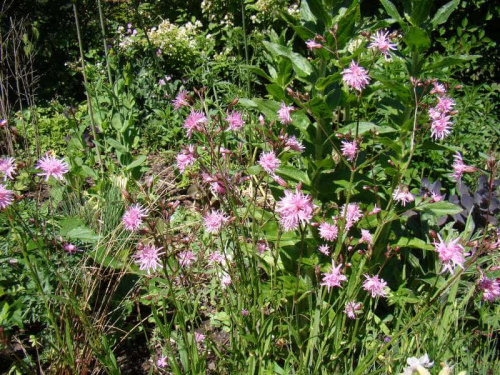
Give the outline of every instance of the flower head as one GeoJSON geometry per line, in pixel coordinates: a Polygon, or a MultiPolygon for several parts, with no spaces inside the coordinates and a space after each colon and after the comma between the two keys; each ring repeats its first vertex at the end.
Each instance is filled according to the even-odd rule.
{"type": "Polygon", "coordinates": [[[135,256],[136,259],[135,263],[139,264],[139,270],[146,270],[149,276],[151,271],[155,271],[158,268],[162,268],[159,256],[165,253],[159,251],[163,249],[163,247],[158,248],[154,245],[144,245],[142,249],[137,252],[135,256]]]}
{"type": "Polygon", "coordinates": [[[184,149],[176,156],[177,166],[180,172],[183,173],[187,167],[193,164],[196,160],[197,159],[195,155],[195,148],[193,145],[189,145],[188,147],[184,149]]]}
{"type": "Polygon", "coordinates": [[[483,277],[480,281],[479,285],[481,289],[483,292],[482,299],[491,302],[495,301],[495,300],[500,298],[500,285],[498,280],[496,279],[491,279],[487,277],[483,277]]]}
{"type": "Polygon", "coordinates": [[[197,111],[191,110],[191,112],[185,121],[183,127],[186,129],[188,138],[191,138],[193,131],[203,131],[205,126],[208,124],[208,120],[206,116],[200,111],[197,111]]]}
{"type": "Polygon", "coordinates": [[[427,354],[425,354],[425,355],[419,358],[415,357],[411,357],[407,359],[408,368],[407,366],[403,371],[403,375],[410,375],[416,372],[420,373],[418,374],[427,373],[420,370],[423,368],[429,368],[433,366],[434,362],[430,362],[429,358],[427,354]]]}
{"type": "Polygon", "coordinates": [[[67,163],[63,160],[58,159],[48,153],[41,159],[39,160],[35,168],[40,169],[44,172],[37,175],[41,176],[45,176],[45,182],[52,176],[59,180],[64,180],[63,175],[68,172],[69,168],[67,163]]]}
{"type": "Polygon", "coordinates": [[[189,99],[188,91],[184,90],[181,90],[176,97],[172,102],[175,110],[179,110],[182,107],[188,107],[190,106],[189,101],[190,97],[189,99]]]}
{"type": "Polygon", "coordinates": [[[195,341],[198,343],[200,343],[204,341],[206,337],[204,334],[197,332],[195,332],[194,337],[195,337],[195,341]]]}
{"type": "Polygon", "coordinates": [[[70,243],[67,243],[63,245],[63,249],[69,254],[75,254],[75,253],[80,250],[75,245],[70,243]]]}
{"type": "Polygon", "coordinates": [[[363,289],[369,292],[371,292],[372,297],[374,298],[377,296],[385,297],[387,296],[387,292],[385,288],[387,287],[387,282],[386,282],[382,279],[377,276],[379,275],[371,276],[365,274],[366,279],[363,284],[363,289]]]}
{"type": "Polygon", "coordinates": [[[335,267],[335,263],[332,259],[332,269],[330,273],[323,273],[323,278],[321,283],[319,284],[322,286],[327,286],[327,289],[329,293],[331,287],[341,287],[341,282],[347,281],[347,277],[341,273],[340,269],[342,265],[342,263],[335,267]]]}
{"type": "Polygon", "coordinates": [[[324,244],[319,246],[318,247],[318,251],[319,251],[323,254],[327,256],[331,255],[330,254],[330,249],[328,245],[324,244]]]}
{"type": "Polygon", "coordinates": [[[159,357],[156,362],[158,368],[164,368],[168,365],[168,361],[167,357],[166,357],[162,355],[162,356],[159,357]]]}
{"type": "Polygon", "coordinates": [[[356,140],[354,140],[350,142],[348,141],[342,141],[341,149],[342,151],[342,155],[346,157],[348,161],[353,162],[356,157],[358,150],[358,146],[356,140]]]}
{"type": "Polygon", "coordinates": [[[435,118],[431,123],[431,135],[435,140],[439,139],[443,139],[447,137],[451,132],[451,128],[453,124],[450,120],[450,116],[447,116],[443,114],[439,117],[435,118]]]}
{"type": "Polygon", "coordinates": [[[14,195],[12,191],[7,189],[6,186],[0,183],[0,209],[4,209],[12,203],[14,195]]]}
{"type": "Polygon", "coordinates": [[[349,230],[352,226],[354,224],[358,222],[363,216],[363,214],[359,207],[357,203],[350,203],[347,205],[344,204],[341,210],[341,217],[345,219],[345,230],[349,230]]]}
{"type": "Polygon", "coordinates": [[[178,254],[178,261],[180,266],[183,267],[190,267],[192,263],[196,261],[196,254],[189,250],[185,250],[187,251],[183,251],[178,254]]]}
{"type": "Polygon", "coordinates": [[[361,229],[362,236],[361,237],[360,242],[364,242],[368,244],[368,245],[372,245],[372,236],[369,230],[361,229]]]}
{"type": "Polygon", "coordinates": [[[454,274],[454,270],[457,265],[463,269],[465,261],[465,256],[470,255],[464,252],[464,248],[458,243],[460,239],[459,237],[447,243],[442,238],[438,233],[439,242],[434,242],[435,250],[438,254],[439,259],[440,259],[444,266],[443,271],[449,270],[451,274],[454,274]]]}
{"type": "Polygon", "coordinates": [[[408,187],[403,187],[399,186],[394,190],[393,195],[393,199],[398,202],[404,206],[408,203],[410,203],[414,201],[414,196],[408,191],[408,187]]]}
{"type": "Polygon", "coordinates": [[[229,114],[228,114],[225,120],[229,123],[230,128],[234,131],[239,130],[244,126],[244,122],[242,118],[242,113],[238,111],[233,111],[229,114]]]}
{"type": "Polygon", "coordinates": [[[261,154],[259,160],[259,164],[266,172],[270,174],[274,174],[274,171],[281,165],[281,161],[276,156],[273,150],[269,152],[261,154]]]}
{"type": "Polygon", "coordinates": [[[455,181],[460,182],[461,178],[464,173],[469,173],[473,172],[477,170],[477,168],[467,165],[463,162],[462,156],[459,151],[454,156],[454,162],[452,166],[454,170],[452,177],[455,181]]]}
{"type": "Polygon", "coordinates": [[[218,210],[212,210],[211,212],[205,215],[204,220],[205,230],[209,233],[216,233],[220,231],[225,223],[227,223],[228,219],[229,219],[222,211],[218,210]]]}
{"type": "Polygon", "coordinates": [[[309,223],[312,217],[314,207],[311,197],[302,193],[297,189],[294,194],[291,190],[285,190],[285,196],[278,202],[276,211],[280,214],[280,222],[285,231],[295,230],[299,227],[299,223],[306,224],[304,223],[309,223]]]}
{"type": "Polygon", "coordinates": [[[122,218],[122,221],[126,229],[131,231],[135,231],[139,229],[143,222],[143,218],[147,217],[147,210],[138,204],[135,204],[129,207],[128,207],[122,218]]]}
{"type": "Polygon", "coordinates": [[[294,109],[294,107],[292,106],[288,106],[283,102],[282,102],[280,110],[279,109],[277,113],[279,119],[282,124],[287,125],[292,123],[291,113],[294,109]]]}
{"type": "Polygon", "coordinates": [[[324,46],[322,44],[318,43],[314,40],[311,39],[306,42],[307,49],[308,48],[310,50],[316,49],[320,49],[324,46]]]}
{"type": "Polygon", "coordinates": [[[347,303],[346,303],[344,312],[350,320],[351,319],[355,319],[356,315],[360,313],[362,308],[362,302],[351,301],[347,303]]]}
{"type": "Polygon", "coordinates": [[[358,91],[362,91],[369,82],[370,78],[367,71],[362,67],[358,66],[358,64],[353,60],[351,63],[349,68],[344,69],[341,73],[343,76],[343,80],[349,87],[358,91]]]}
{"type": "Polygon", "coordinates": [[[305,148],[302,144],[295,136],[290,136],[292,137],[287,137],[285,144],[285,146],[290,148],[291,150],[296,151],[301,153],[303,152],[305,148]]]}
{"type": "Polygon", "coordinates": [[[445,85],[440,83],[436,81],[434,81],[433,84],[433,88],[430,93],[433,94],[437,94],[438,96],[442,96],[446,94],[447,91],[445,85]]]}
{"type": "Polygon", "coordinates": [[[337,225],[324,222],[320,224],[319,229],[319,233],[321,238],[327,241],[334,241],[337,237],[338,233],[338,229],[337,225]]]}
{"type": "Polygon", "coordinates": [[[435,107],[436,110],[442,113],[446,113],[452,111],[453,107],[455,106],[455,102],[454,100],[447,96],[441,96],[439,97],[438,98],[438,102],[435,107]]]}
{"type": "Polygon", "coordinates": [[[226,289],[228,286],[232,284],[232,279],[230,275],[226,273],[225,272],[221,279],[221,285],[222,289],[226,289]]]}
{"type": "Polygon", "coordinates": [[[6,181],[8,177],[9,179],[13,179],[13,174],[15,174],[16,167],[15,163],[15,159],[11,157],[8,157],[0,159],[0,171],[3,175],[3,180],[6,181]]]}
{"type": "Polygon", "coordinates": [[[383,32],[382,30],[378,30],[372,38],[372,42],[369,46],[369,48],[377,50],[383,54],[386,60],[390,60],[389,50],[396,50],[397,44],[391,43],[388,35],[390,31],[383,32]]]}

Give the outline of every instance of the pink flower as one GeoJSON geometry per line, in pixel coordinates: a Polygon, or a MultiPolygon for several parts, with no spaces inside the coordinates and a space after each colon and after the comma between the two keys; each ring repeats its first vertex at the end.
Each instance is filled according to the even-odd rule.
{"type": "Polygon", "coordinates": [[[441,194],[437,193],[436,194],[433,190],[431,193],[431,201],[434,202],[440,202],[443,198],[443,196],[441,194]]]}
{"type": "Polygon", "coordinates": [[[369,48],[378,50],[383,54],[386,60],[390,59],[389,50],[396,50],[397,44],[391,43],[389,37],[388,38],[389,31],[384,32],[380,30],[371,38],[373,42],[369,46],[369,48]]]}
{"type": "Polygon", "coordinates": [[[226,118],[225,120],[229,123],[230,128],[234,131],[239,130],[244,126],[244,122],[242,118],[242,113],[237,111],[232,111],[226,118]]]}
{"type": "Polygon", "coordinates": [[[341,287],[341,282],[347,281],[347,277],[341,273],[340,269],[342,265],[342,263],[335,267],[335,263],[332,259],[332,269],[330,273],[323,273],[324,276],[321,283],[319,284],[322,286],[327,286],[327,289],[329,293],[331,287],[341,287]]]}
{"type": "Polygon", "coordinates": [[[269,246],[266,240],[260,239],[257,242],[257,249],[260,254],[264,253],[264,252],[269,250],[269,246]]]}
{"type": "Polygon", "coordinates": [[[134,262],[139,264],[139,269],[144,271],[145,269],[149,275],[151,271],[155,271],[158,268],[162,268],[159,256],[165,253],[159,251],[163,249],[162,247],[158,248],[154,245],[144,245],[142,249],[138,251],[134,258],[138,259],[134,262]]]}
{"type": "Polygon", "coordinates": [[[377,296],[385,297],[387,296],[387,292],[385,288],[387,287],[387,283],[382,279],[377,276],[379,275],[371,276],[365,274],[366,279],[363,284],[363,289],[371,293],[373,299],[377,296]]]}
{"type": "Polygon", "coordinates": [[[274,174],[274,171],[281,165],[281,161],[276,156],[273,150],[269,152],[261,154],[259,160],[259,164],[266,172],[270,174],[274,174]]]}
{"type": "Polygon", "coordinates": [[[45,176],[45,182],[52,176],[59,180],[64,180],[63,175],[68,172],[68,164],[63,160],[56,159],[55,157],[50,155],[48,153],[41,159],[39,160],[35,168],[40,169],[44,172],[37,175],[41,176],[45,176]]]}
{"type": "Polygon", "coordinates": [[[360,242],[364,242],[368,244],[368,245],[372,245],[372,236],[369,230],[361,229],[362,236],[361,237],[360,242]]]}
{"type": "Polygon", "coordinates": [[[351,63],[349,68],[344,69],[341,73],[343,76],[343,81],[350,87],[361,92],[369,82],[370,78],[366,70],[362,67],[358,66],[354,59],[351,63]]]}
{"type": "Polygon", "coordinates": [[[178,261],[180,266],[183,267],[190,267],[192,263],[196,261],[196,256],[192,251],[188,250],[184,251],[183,251],[178,254],[178,261]]]}
{"type": "Polygon", "coordinates": [[[303,152],[305,148],[302,144],[295,136],[291,136],[286,139],[285,146],[290,148],[291,150],[296,151],[301,153],[303,152]]]}
{"type": "Polygon", "coordinates": [[[310,50],[316,49],[320,49],[324,46],[322,44],[318,43],[313,40],[308,40],[306,43],[307,48],[310,50]]]}
{"type": "Polygon", "coordinates": [[[4,209],[12,203],[13,199],[13,191],[7,189],[5,185],[1,184],[0,185],[0,209],[4,209]]]}
{"type": "Polygon", "coordinates": [[[294,107],[292,106],[288,106],[283,102],[282,102],[280,110],[277,112],[279,119],[282,124],[287,125],[292,123],[291,113],[294,109],[294,107]]]}
{"type": "Polygon", "coordinates": [[[143,222],[143,218],[147,217],[147,210],[142,207],[138,204],[135,204],[129,207],[128,207],[122,218],[122,221],[126,229],[131,231],[135,231],[139,229],[143,222]]]}
{"type": "Polygon", "coordinates": [[[483,292],[483,294],[482,299],[491,302],[495,301],[495,300],[500,298],[500,285],[498,281],[498,280],[485,277],[483,277],[480,281],[479,285],[483,292]]]}
{"type": "Polygon", "coordinates": [[[15,163],[15,159],[11,157],[8,157],[0,159],[0,173],[4,173],[2,174],[4,175],[3,180],[6,181],[8,177],[9,179],[13,179],[13,174],[15,174],[16,167],[15,163]]]}
{"type": "Polygon", "coordinates": [[[450,120],[450,117],[443,114],[439,117],[434,119],[431,123],[431,135],[435,140],[439,139],[443,139],[447,137],[451,132],[451,128],[453,124],[450,120]]]}
{"type": "Polygon", "coordinates": [[[156,363],[158,368],[164,368],[168,365],[168,361],[167,357],[166,357],[162,355],[158,358],[156,363]]]}
{"type": "Polygon", "coordinates": [[[221,211],[219,210],[212,210],[211,213],[206,214],[204,218],[204,220],[205,230],[209,233],[215,233],[219,232],[222,228],[224,224],[226,224],[229,218],[221,211]]]}
{"type": "Polygon", "coordinates": [[[380,211],[381,213],[381,208],[377,207],[377,205],[375,205],[373,209],[371,209],[373,210],[369,212],[368,215],[374,215],[379,213],[380,211]]]}
{"type": "Polygon", "coordinates": [[[346,222],[345,226],[345,230],[349,230],[352,226],[354,224],[358,222],[363,216],[363,214],[359,207],[357,203],[349,203],[347,206],[344,204],[341,210],[341,217],[344,218],[345,222],[346,222]]]}
{"type": "Polygon", "coordinates": [[[327,256],[331,255],[330,254],[330,250],[328,245],[324,244],[318,247],[318,251],[319,251],[323,254],[327,256]]]}
{"type": "Polygon", "coordinates": [[[67,243],[63,245],[63,249],[69,254],[75,254],[78,250],[77,246],[74,246],[76,245],[69,243],[67,243]]]}
{"type": "Polygon", "coordinates": [[[295,230],[299,227],[299,223],[305,224],[310,222],[313,212],[314,206],[312,202],[312,198],[308,195],[305,195],[298,190],[294,193],[289,190],[285,190],[285,196],[278,202],[276,211],[280,214],[280,222],[285,231],[295,230]]]}
{"type": "Polygon", "coordinates": [[[319,233],[321,238],[327,241],[334,241],[337,237],[338,233],[338,229],[337,225],[324,222],[320,224],[319,229],[319,233]]]}
{"type": "Polygon", "coordinates": [[[187,134],[188,138],[191,138],[193,131],[203,131],[204,129],[203,127],[207,125],[208,124],[208,120],[206,116],[200,111],[197,111],[191,110],[191,112],[185,121],[183,127],[187,130],[187,134]]]}
{"type": "Polygon", "coordinates": [[[353,162],[356,157],[358,150],[357,142],[354,140],[350,142],[346,141],[342,141],[341,149],[342,151],[342,155],[346,157],[348,161],[353,162]]]}
{"type": "Polygon", "coordinates": [[[195,332],[194,336],[195,338],[196,343],[200,343],[204,341],[206,337],[205,335],[201,333],[195,332]]]}
{"type": "Polygon", "coordinates": [[[447,243],[443,240],[438,233],[439,242],[434,241],[435,250],[438,254],[439,259],[440,259],[444,266],[442,272],[443,273],[447,270],[449,270],[451,274],[454,274],[454,270],[457,265],[463,269],[464,269],[465,257],[470,253],[464,253],[464,248],[457,242],[461,239],[459,237],[447,243]]]}
{"type": "Polygon", "coordinates": [[[461,178],[464,173],[469,173],[474,172],[478,169],[477,168],[464,164],[460,152],[456,152],[454,156],[454,162],[452,166],[454,170],[452,177],[455,181],[460,182],[461,178]]]}
{"type": "Polygon", "coordinates": [[[189,145],[186,150],[184,149],[176,156],[177,166],[180,172],[183,173],[188,166],[193,165],[197,158],[196,159],[195,152],[195,148],[193,145],[189,145]]]}
{"type": "Polygon", "coordinates": [[[408,187],[404,187],[398,186],[393,193],[393,199],[398,202],[404,206],[408,203],[410,203],[414,201],[414,196],[408,191],[408,187]]]}
{"type": "Polygon", "coordinates": [[[214,252],[212,252],[209,257],[209,262],[212,264],[216,263],[220,264],[224,262],[224,257],[220,252],[216,251],[214,252]]]}
{"type": "Polygon", "coordinates": [[[189,99],[188,91],[184,90],[181,90],[176,97],[172,102],[175,110],[179,110],[182,107],[188,107],[190,106],[189,101],[190,97],[189,99]]]}
{"type": "Polygon", "coordinates": [[[226,273],[222,276],[221,281],[221,283],[222,289],[226,289],[228,286],[232,284],[232,280],[230,275],[226,273]]]}
{"type": "Polygon", "coordinates": [[[158,86],[162,86],[166,85],[166,81],[163,79],[159,79],[158,84],[160,85],[158,86]]]}
{"type": "Polygon", "coordinates": [[[347,303],[346,303],[344,312],[350,320],[351,319],[356,319],[356,315],[360,313],[360,311],[362,308],[362,302],[351,301],[347,303]]]}
{"type": "Polygon", "coordinates": [[[245,309],[242,309],[241,311],[241,315],[243,316],[247,316],[249,315],[249,311],[245,309]]]}
{"type": "Polygon", "coordinates": [[[445,95],[447,91],[445,86],[444,85],[439,83],[436,81],[434,81],[433,84],[433,88],[430,93],[432,94],[436,94],[440,96],[445,95]]]}
{"type": "Polygon", "coordinates": [[[442,97],[438,97],[438,102],[434,108],[442,113],[446,113],[451,111],[455,105],[455,101],[452,99],[446,96],[440,96],[442,97]]]}

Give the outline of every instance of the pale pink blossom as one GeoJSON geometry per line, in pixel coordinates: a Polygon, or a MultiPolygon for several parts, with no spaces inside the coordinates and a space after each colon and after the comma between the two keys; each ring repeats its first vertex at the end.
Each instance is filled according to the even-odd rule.
{"type": "Polygon", "coordinates": [[[288,185],[285,180],[281,177],[275,174],[272,174],[271,176],[275,182],[281,186],[286,187],[284,188],[288,187],[288,185]]]}
{"type": "Polygon", "coordinates": [[[453,124],[450,120],[450,117],[443,114],[443,115],[439,117],[432,120],[431,125],[431,135],[435,140],[439,139],[443,139],[447,137],[451,132],[451,129],[453,124]]]}
{"type": "Polygon", "coordinates": [[[285,146],[290,148],[291,150],[296,151],[301,153],[303,152],[305,148],[301,142],[294,136],[287,137],[285,145],[285,146]]]}
{"type": "Polygon", "coordinates": [[[410,203],[414,201],[414,196],[408,191],[408,187],[404,186],[405,187],[399,186],[394,190],[393,195],[393,199],[398,202],[404,206],[408,203],[410,203]]]}
{"type": "Polygon", "coordinates": [[[480,281],[479,285],[481,289],[483,292],[482,299],[487,301],[492,302],[500,298],[500,285],[498,280],[496,279],[491,279],[487,277],[483,277],[480,281]]]}
{"type": "Polygon", "coordinates": [[[273,150],[269,152],[265,152],[261,154],[259,160],[259,164],[266,172],[270,174],[274,174],[274,172],[281,164],[281,163],[280,159],[276,157],[276,156],[273,150]]]}
{"type": "Polygon", "coordinates": [[[304,224],[302,225],[309,223],[312,218],[314,207],[311,196],[304,194],[297,189],[294,194],[291,190],[285,190],[285,196],[278,202],[276,211],[280,214],[280,222],[285,231],[295,230],[299,227],[299,223],[304,224]]]}
{"type": "Polygon", "coordinates": [[[188,138],[191,138],[193,131],[198,131],[200,132],[204,130],[204,126],[208,125],[208,120],[204,113],[200,111],[191,110],[191,112],[185,121],[183,127],[186,129],[188,138]]]}
{"type": "Polygon", "coordinates": [[[357,143],[354,139],[353,141],[342,141],[341,149],[342,151],[342,155],[346,157],[348,161],[353,162],[356,157],[358,151],[358,147],[357,143]]]}
{"type": "Polygon", "coordinates": [[[318,251],[327,256],[331,255],[330,254],[330,249],[328,245],[324,244],[319,246],[318,247],[318,251]]]}
{"type": "Polygon", "coordinates": [[[267,241],[263,239],[259,239],[257,242],[257,249],[260,254],[264,253],[266,251],[270,250],[269,246],[267,241]]]}
{"type": "Polygon", "coordinates": [[[277,112],[280,122],[285,125],[291,124],[293,120],[291,116],[291,112],[295,109],[293,106],[288,106],[283,102],[282,102],[280,110],[277,112]]]}
{"type": "Polygon", "coordinates": [[[204,341],[206,337],[204,334],[197,332],[196,331],[194,335],[196,343],[200,343],[204,341]]]}
{"type": "Polygon", "coordinates": [[[244,126],[244,121],[242,118],[242,113],[238,111],[233,111],[229,114],[228,114],[225,120],[229,123],[230,128],[234,131],[239,130],[244,126]]]}
{"type": "Polygon", "coordinates": [[[41,159],[39,160],[35,168],[40,169],[44,172],[37,175],[41,176],[45,176],[45,182],[52,176],[59,180],[64,180],[63,175],[69,171],[69,167],[67,163],[62,159],[58,159],[48,153],[41,159]]]}
{"type": "Polygon", "coordinates": [[[363,229],[361,229],[361,237],[360,242],[363,242],[369,244],[367,245],[372,245],[372,236],[369,230],[363,229]]]}
{"type": "Polygon", "coordinates": [[[344,204],[341,210],[341,217],[344,218],[346,224],[345,225],[345,230],[348,230],[363,217],[363,214],[359,207],[357,203],[349,203],[348,205],[344,204]]]}
{"type": "Polygon", "coordinates": [[[189,101],[190,97],[189,99],[188,91],[184,90],[181,90],[176,97],[172,102],[175,110],[179,110],[182,107],[188,107],[190,106],[189,101]]]}
{"type": "Polygon", "coordinates": [[[135,204],[128,207],[122,218],[122,221],[124,225],[125,229],[132,231],[137,231],[142,224],[145,217],[147,217],[147,210],[138,204],[135,204]]]}
{"type": "Polygon", "coordinates": [[[389,31],[383,32],[382,30],[378,30],[372,38],[371,36],[372,42],[369,46],[369,48],[377,50],[383,54],[386,60],[389,60],[390,58],[389,52],[396,49],[397,44],[390,42],[389,31]]]}
{"type": "Polygon", "coordinates": [[[314,40],[311,39],[306,42],[307,49],[308,48],[310,50],[316,49],[320,49],[324,46],[322,44],[318,43],[314,40]]]}
{"type": "Polygon", "coordinates": [[[460,239],[459,237],[446,243],[438,233],[439,242],[434,241],[435,250],[438,254],[438,256],[444,267],[443,266],[442,274],[447,270],[449,270],[451,274],[454,274],[454,269],[458,266],[464,270],[465,256],[469,255],[469,253],[465,253],[464,247],[459,244],[460,239]]]}
{"type": "Polygon", "coordinates": [[[189,250],[181,251],[178,255],[178,261],[180,266],[183,267],[189,267],[191,266],[193,262],[195,262],[197,258],[195,253],[189,250]]]}
{"type": "Polygon", "coordinates": [[[230,275],[226,273],[222,276],[221,281],[222,290],[223,289],[225,289],[232,284],[232,280],[230,275]]]}
{"type": "Polygon", "coordinates": [[[442,84],[436,81],[434,81],[433,84],[433,88],[430,93],[433,94],[437,94],[438,96],[442,96],[446,94],[447,92],[446,87],[442,84]]]}
{"type": "Polygon", "coordinates": [[[349,68],[344,69],[341,73],[343,76],[343,80],[349,87],[354,89],[358,91],[362,91],[369,82],[370,78],[368,74],[367,70],[362,67],[358,66],[358,65],[354,59],[351,63],[349,68]]]}
{"type": "Polygon", "coordinates": [[[204,218],[204,220],[205,230],[209,233],[218,233],[227,222],[229,219],[222,211],[218,210],[212,210],[211,212],[206,214],[204,218]]]}
{"type": "Polygon", "coordinates": [[[164,368],[168,365],[168,361],[167,357],[166,357],[162,355],[158,358],[156,363],[158,368],[164,368]]]}
{"type": "Polygon", "coordinates": [[[442,113],[446,113],[452,111],[452,110],[455,105],[455,101],[447,96],[440,96],[442,97],[438,97],[438,102],[434,108],[442,113]]]}
{"type": "Polygon", "coordinates": [[[347,280],[346,276],[342,274],[340,269],[342,265],[342,263],[340,263],[336,268],[333,259],[332,262],[332,267],[331,272],[327,273],[323,273],[323,278],[321,283],[319,284],[322,286],[327,286],[328,293],[330,290],[330,288],[335,287],[341,287],[341,283],[347,280]]]}
{"type": "Polygon", "coordinates": [[[241,315],[243,316],[247,316],[249,315],[249,311],[245,309],[242,309],[241,311],[241,315]]]}
{"type": "Polygon", "coordinates": [[[327,241],[334,241],[337,237],[338,233],[338,229],[337,225],[324,222],[320,224],[319,229],[319,233],[321,238],[327,241]]]}
{"type": "Polygon", "coordinates": [[[189,145],[188,147],[184,149],[176,156],[177,166],[180,172],[183,173],[187,167],[193,165],[194,163],[197,159],[195,153],[195,149],[194,145],[189,145]]]}
{"type": "Polygon", "coordinates": [[[215,263],[220,264],[224,262],[224,257],[220,252],[216,251],[213,251],[209,256],[209,260],[210,264],[214,264],[215,263]]]}
{"type": "Polygon", "coordinates": [[[357,315],[361,312],[362,306],[362,302],[351,301],[346,303],[344,312],[350,320],[351,319],[356,319],[356,315],[357,315]]]}
{"type": "Polygon", "coordinates": [[[439,193],[437,193],[433,191],[431,193],[431,201],[434,202],[440,202],[443,198],[443,196],[439,193]]]}
{"type": "Polygon", "coordinates": [[[370,215],[375,215],[379,213],[380,211],[381,213],[381,208],[379,208],[376,204],[373,209],[367,214],[370,215]]]}
{"type": "Polygon", "coordinates": [[[363,289],[371,293],[373,299],[377,296],[384,297],[388,296],[387,295],[387,289],[386,291],[387,284],[384,280],[378,277],[378,275],[370,276],[366,274],[364,275],[366,279],[363,284],[363,289]]]}
{"type": "Polygon", "coordinates": [[[3,175],[3,180],[6,181],[9,177],[9,179],[13,179],[13,173],[14,175],[16,170],[15,159],[12,157],[7,157],[0,159],[0,171],[3,175]]]}
{"type": "Polygon", "coordinates": [[[454,162],[452,166],[454,170],[452,177],[455,181],[460,182],[461,178],[464,173],[470,173],[474,172],[478,169],[477,168],[467,165],[463,162],[462,156],[458,151],[454,156],[454,162]]]}
{"type": "Polygon", "coordinates": [[[69,243],[67,243],[63,245],[63,249],[69,254],[74,254],[79,250],[76,245],[69,243]]]}
{"type": "Polygon", "coordinates": [[[7,189],[6,186],[0,183],[0,209],[4,209],[12,203],[14,195],[13,191],[7,189]]]}
{"type": "Polygon", "coordinates": [[[163,249],[163,247],[158,248],[154,245],[144,245],[140,251],[139,249],[135,256],[136,260],[135,263],[139,264],[139,269],[144,271],[145,269],[149,275],[151,271],[155,271],[158,268],[162,268],[160,261],[160,256],[165,253],[159,251],[163,249]]]}

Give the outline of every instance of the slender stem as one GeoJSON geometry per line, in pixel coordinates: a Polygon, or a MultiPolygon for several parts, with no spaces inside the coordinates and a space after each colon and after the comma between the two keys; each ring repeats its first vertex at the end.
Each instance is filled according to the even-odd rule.
{"type": "Polygon", "coordinates": [[[109,84],[112,86],[113,84],[112,79],[111,68],[109,62],[109,54],[108,47],[106,41],[106,32],[103,14],[102,9],[101,0],[97,0],[101,30],[102,34],[102,38],[105,55],[107,71],[108,75],[109,84]]]}

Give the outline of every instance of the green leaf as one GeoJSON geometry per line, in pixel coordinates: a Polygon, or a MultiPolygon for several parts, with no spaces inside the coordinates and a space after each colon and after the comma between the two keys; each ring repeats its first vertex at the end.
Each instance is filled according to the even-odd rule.
{"type": "Polygon", "coordinates": [[[76,228],[72,229],[66,233],[65,237],[69,240],[76,240],[88,243],[94,243],[98,241],[99,240],[99,236],[91,229],[87,227],[81,226],[76,228]]]}
{"type": "Polygon", "coordinates": [[[430,214],[438,217],[446,215],[452,215],[460,213],[463,209],[463,208],[452,203],[443,201],[441,202],[437,202],[424,204],[419,206],[415,207],[415,210],[430,214]]]}
{"type": "Polygon", "coordinates": [[[440,8],[438,10],[430,22],[434,29],[436,26],[441,24],[447,21],[452,12],[456,9],[460,2],[460,0],[452,0],[440,8]]]}
{"type": "Polygon", "coordinates": [[[406,43],[409,47],[418,51],[424,51],[428,49],[431,45],[431,41],[427,33],[422,29],[418,27],[411,27],[406,34],[404,39],[406,43]]]}
{"type": "Polygon", "coordinates": [[[126,166],[125,165],[125,170],[130,170],[132,169],[140,166],[146,161],[147,157],[148,156],[142,155],[141,154],[138,158],[131,163],[126,166]]]}
{"type": "Polygon", "coordinates": [[[416,248],[424,250],[433,250],[434,248],[433,246],[420,239],[416,238],[412,238],[402,237],[398,239],[398,241],[392,246],[396,246],[408,248],[416,248]]]}
{"type": "Polygon", "coordinates": [[[293,52],[290,48],[275,43],[264,41],[263,43],[265,47],[269,52],[275,56],[279,56],[287,58],[291,61],[294,69],[298,76],[303,77],[307,77],[312,73],[313,69],[311,65],[307,59],[297,53],[293,52]]]}
{"type": "MultiPolygon", "coordinates": [[[[358,134],[361,135],[375,130],[378,134],[382,134],[386,133],[397,132],[398,130],[388,126],[382,125],[377,125],[371,122],[360,122],[359,125],[358,134]]],[[[352,123],[343,127],[338,130],[339,133],[344,134],[348,133],[349,131],[354,135],[356,131],[356,123],[352,123]]]]}
{"type": "Polygon", "coordinates": [[[398,21],[401,21],[402,19],[399,13],[394,5],[391,1],[387,0],[380,0],[381,3],[384,8],[389,16],[394,19],[398,21]]]}
{"type": "Polygon", "coordinates": [[[241,67],[248,70],[253,73],[258,75],[266,79],[271,82],[274,82],[272,78],[262,69],[258,67],[250,65],[241,65],[241,67]]]}
{"type": "Polygon", "coordinates": [[[93,169],[86,165],[82,165],[81,167],[86,176],[87,176],[94,179],[98,179],[98,176],[93,169]]]}
{"type": "Polygon", "coordinates": [[[286,165],[288,166],[282,166],[276,170],[277,174],[281,176],[287,177],[299,182],[301,182],[306,185],[310,185],[310,181],[309,176],[305,172],[298,169],[294,167],[290,166],[286,165]]]}
{"type": "Polygon", "coordinates": [[[115,148],[115,149],[124,153],[128,152],[128,151],[125,146],[120,143],[114,139],[110,138],[106,138],[106,143],[115,148]]]}
{"type": "MultiPolygon", "coordinates": [[[[302,8],[303,5],[308,6],[308,7],[310,11],[314,16],[316,18],[324,22],[325,25],[328,29],[330,22],[331,24],[331,19],[328,12],[324,8],[321,0],[308,0],[306,1],[302,1],[301,7],[302,8]]],[[[302,9],[301,9],[301,13],[302,13],[302,9]]]]}

